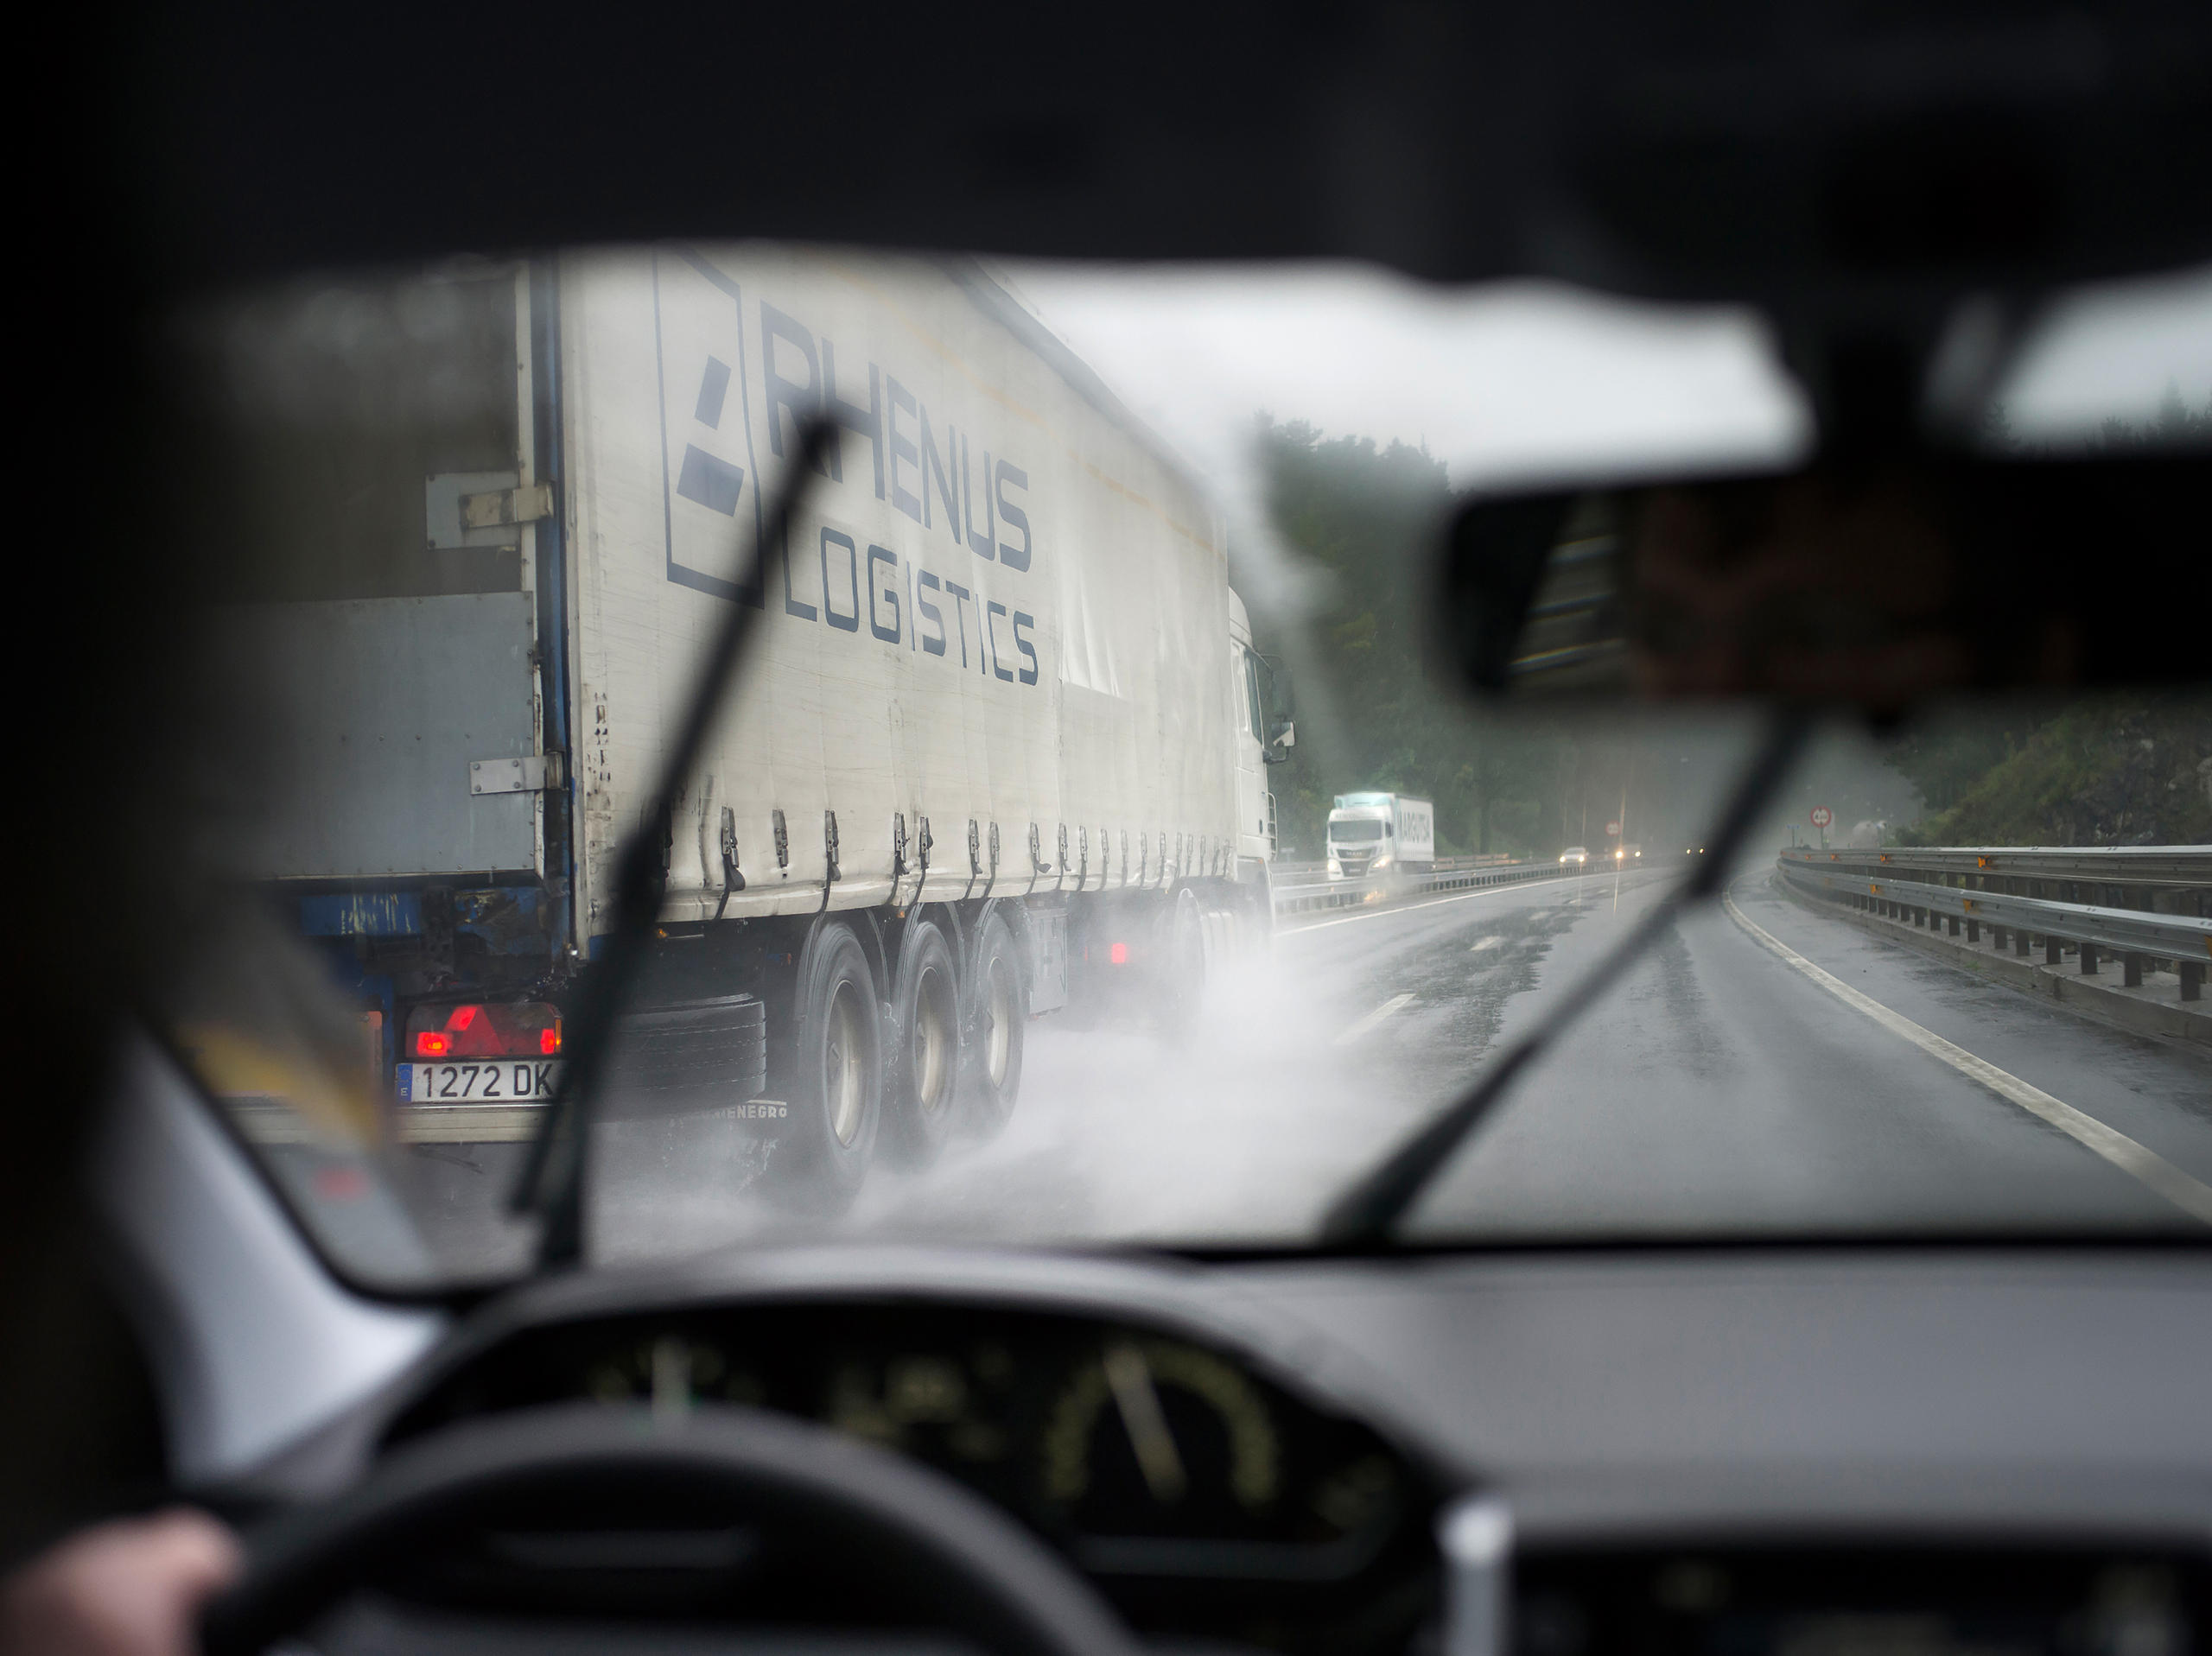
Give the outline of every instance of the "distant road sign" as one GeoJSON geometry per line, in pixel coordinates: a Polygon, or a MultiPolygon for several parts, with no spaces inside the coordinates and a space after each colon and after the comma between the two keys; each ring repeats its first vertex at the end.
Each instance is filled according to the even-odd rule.
{"type": "Polygon", "coordinates": [[[1810,814],[1810,822],[1817,828],[1825,829],[1830,826],[1834,820],[1833,814],[1827,807],[1821,806],[1814,808],[1810,814]]]}
{"type": "Polygon", "coordinates": [[[1620,822],[1615,821],[1606,823],[1605,832],[1610,835],[1618,835],[1621,830],[1620,822]]]}

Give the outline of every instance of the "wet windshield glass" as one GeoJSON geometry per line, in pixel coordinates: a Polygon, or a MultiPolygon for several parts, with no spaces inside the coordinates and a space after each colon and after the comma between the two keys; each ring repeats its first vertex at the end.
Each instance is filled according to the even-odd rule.
{"type": "MultiPolygon", "coordinates": [[[[1438,536],[1470,491],[1587,466],[1777,468],[1803,456],[1808,416],[1755,316],[1640,307],[1535,286],[1441,295],[1345,270],[1106,272],[741,244],[470,262],[250,293],[179,319],[232,542],[193,620],[207,701],[195,857],[213,876],[203,955],[168,1010],[177,1044],[339,1264],[399,1285],[526,1270],[542,1234],[508,1202],[575,1050],[579,998],[616,933],[626,846],[650,849],[650,937],[615,1008],[587,1142],[582,1245],[591,1260],[662,1256],[758,1239],[854,1237],[1304,1244],[1331,1198],[1433,1114],[1696,866],[1722,800],[1760,739],[1758,711],[1464,701],[1427,661],[1438,536]],[[737,612],[749,620],[740,667],[671,794],[658,781],[711,647],[737,612]],[[1350,872],[1329,852],[1389,837],[1392,866],[1350,872]],[[1353,792],[1392,816],[1332,820],[1353,792]]],[[[1949,705],[1897,727],[1826,727],[1762,811],[1717,904],[1682,917],[1453,1160],[1411,1215],[1414,1234],[1467,1238],[2197,1229],[2212,1219],[2204,919],[2212,887],[2212,701],[2190,683],[2158,693],[1949,705]]],[[[2212,439],[2212,293],[2164,286],[2155,343],[2043,343],[1990,410],[1990,443],[2150,448],[2212,439]]]]}

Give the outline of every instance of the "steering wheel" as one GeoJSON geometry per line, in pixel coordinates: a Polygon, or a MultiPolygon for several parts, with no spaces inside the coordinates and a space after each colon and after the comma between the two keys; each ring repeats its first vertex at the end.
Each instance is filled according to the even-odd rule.
{"type": "Polygon", "coordinates": [[[804,1554],[862,1561],[855,1580],[888,1589],[901,1610],[973,1639],[995,1656],[1135,1656],[1135,1640],[1085,1581],[1027,1529],[950,1480],[901,1457],[814,1425],[760,1411],[698,1404],[672,1420],[639,1409],[563,1404],[474,1418],[407,1443],[378,1461],[361,1482],[321,1507],[282,1514],[247,1537],[247,1566],[239,1583],[210,1606],[201,1625],[204,1656],[257,1656],[391,1568],[493,1514],[573,1511],[609,1491],[682,1512],[734,1513],[785,1560],[804,1554]]]}

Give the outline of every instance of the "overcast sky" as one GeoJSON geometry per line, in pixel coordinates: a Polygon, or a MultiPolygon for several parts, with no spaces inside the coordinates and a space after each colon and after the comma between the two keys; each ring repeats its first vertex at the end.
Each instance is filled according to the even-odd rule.
{"type": "MultiPolygon", "coordinates": [[[[1038,311],[1155,430],[1213,482],[1234,517],[1252,510],[1260,498],[1249,447],[1255,410],[1309,422],[1325,431],[1422,444],[1446,463],[1454,485],[1574,469],[1579,460],[1637,465],[1783,459],[1802,450],[1809,433],[1805,407],[1758,320],[1745,312],[1636,304],[1535,282],[1442,290],[1361,266],[1110,268],[1021,263],[1007,273],[1038,311]]],[[[2103,292],[2063,308],[2057,324],[2026,352],[2001,395],[2015,431],[2028,436],[2094,426],[2105,413],[2149,418],[2170,381],[2195,408],[2212,400],[2212,270],[2103,292]]]]}

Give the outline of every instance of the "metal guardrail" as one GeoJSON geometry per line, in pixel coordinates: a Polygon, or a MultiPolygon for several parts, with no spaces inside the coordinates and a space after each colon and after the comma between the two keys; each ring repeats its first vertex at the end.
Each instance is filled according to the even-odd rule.
{"type": "MultiPolygon", "coordinates": [[[[2212,895],[2212,847],[2152,846],[2110,847],[1893,847],[1883,850],[1796,848],[1786,854],[1859,870],[1887,869],[1896,877],[1929,877],[1940,885],[1959,879],[1977,889],[2011,890],[2017,895],[2060,897],[2066,900],[2094,900],[2094,894],[2192,891],[2212,895]],[[2062,884],[2088,888],[2070,893],[2024,888],[2062,884]]],[[[2152,902],[2119,902],[2113,906],[2152,907],[2152,902]]]]}
{"type": "MultiPolygon", "coordinates": [[[[1491,869],[1515,866],[1540,860],[1516,859],[1504,854],[1456,856],[1437,859],[1432,866],[1433,872],[1446,872],[1473,868],[1491,869]]],[[[1272,865],[1273,875],[1278,883],[1300,883],[1295,877],[1304,876],[1316,880],[1325,877],[1326,860],[1292,861],[1276,860],[1272,865]]]]}
{"type": "MultiPolygon", "coordinates": [[[[2097,852],[2011,850],[2001,863],[1987,853],[1945,847],[1941,852],[1842,853],[1784,851],[1777,858],[1777,870],[1789,885],[1808,895],[1922,927],[1942,926],[1975,942],[1984,924],[1993,930],[1993,945],[2025,959],[2040,942],[2047,966],[2057,966],[2070,945],[2084,974],[2094,974],[2101,959],[2120,958],[2127,987],[2139,987],[2145,971],[2169,961],[2179,974],[2183,1000],[2200,999],[2208,962],[2212,962],[2212,918],[2113,904],[2087,904],[2007,890],[2015,884],[2075,883],[2069,870],[2083,865],[2075,860],[2097,852]],[[1961,871],[1948,880],[1904,878],[1927,871],[1935,854],[1961,871]]],[[[2186,888],[2212,887],[2212,849],[2153,847],[2170,876],[2158,884],[2186,888]]],[[[2155,882],[2130,879],[2086,883],[2142,891],[2155,882]]]]}
{"type": "MultiPolygon", "coordinates": [[[[1276,864],[1274,869],[1273,903],[1278,915],[1332,908],[1357,906],[1390,898],[1511,884],[1565,874],[1568,872],[1554,860],[1504,863],[1471,858],[1440,860],[1428,873],[1409,876],[1370,876],[1355,879],[1312,879],[1312,873],[1326,869],[1325,864],[1276,864]]],[[[1611,871],[1593,862],[1577,872],[1589,877],[1611,871]]]]}

